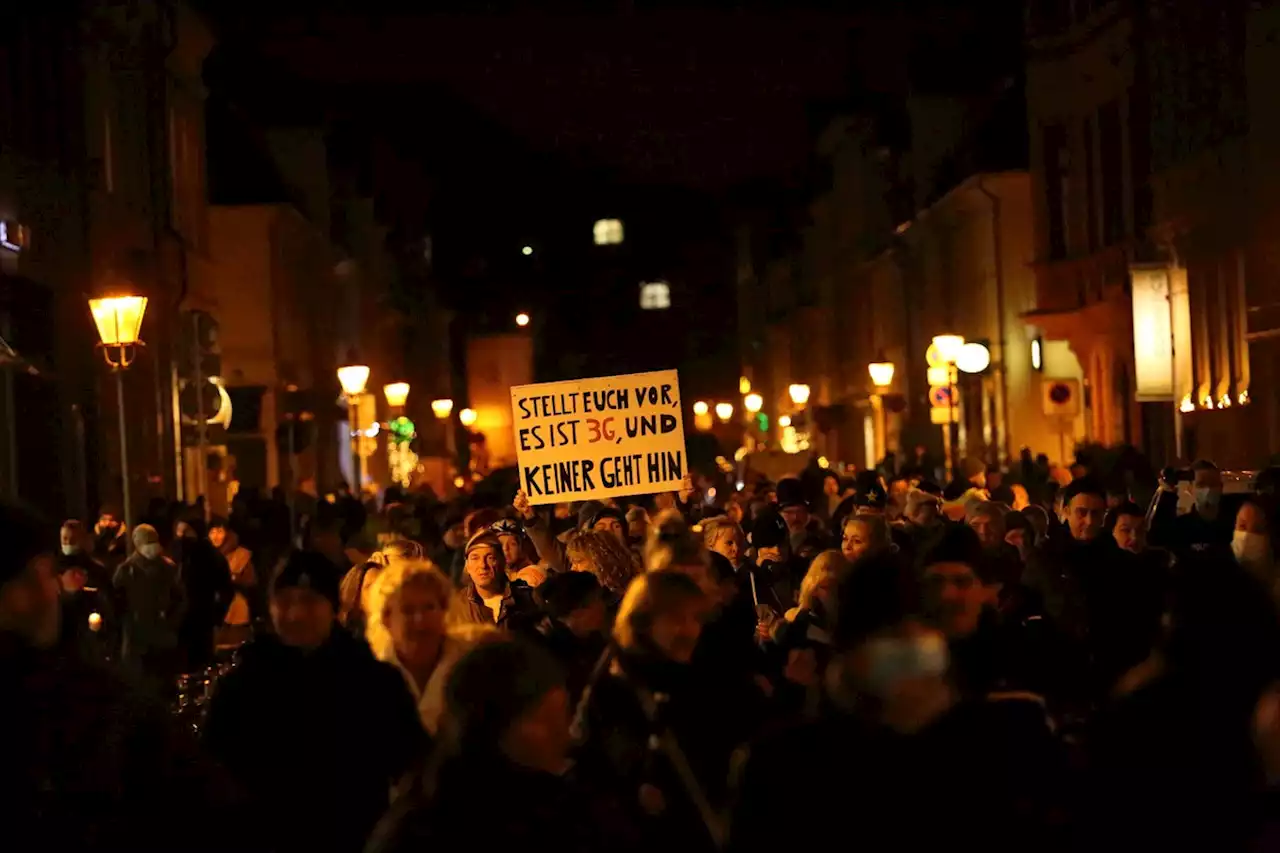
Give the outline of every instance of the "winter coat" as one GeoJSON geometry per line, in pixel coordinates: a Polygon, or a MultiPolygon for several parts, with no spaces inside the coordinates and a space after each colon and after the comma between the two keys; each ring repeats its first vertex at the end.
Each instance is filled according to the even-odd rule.
{"type": "Polygon", "coordinates": [[[100,590],[87,587],[76,592],[63,592],[60,597],[61,611],[60,644],[68,654],[77,655],[86,663],[103,664],[117,656],[119,647],[119,625],[110,598],[100,590]],[[93,614],[97,614],[97,631],[93,626],[93,614]]]}
{"type": "Polygon", "coordinates": [[[123,618],[122,659],[131,662],[140,662],[153,652],[171,652],[178,647],[178,628],[184,617],[186,602],[177,564],[165,557],[150,561],[136,552],[117,568],[113,578],[113,585],[119,596],[123,618]]]}
{"type": "Polygon", "coordinates": [[[344,853],[358,851],[389,802],[390,787],[423,754],[427,741],[415,704],[401,674],[393,666],[377,661],[367,646],[336,627],[323,646],[309,653],[285,645],[273,635],[257,638],[244,648],[240,664],[215,686],[202,736],[211,754],[222,762],[245,790],[261,834],[278,852],[323,850],[344,853]]]}
{"type": "Polygon", "coordinates": [[[455,637],[446,636],[443,641],[439,658],[434,669],[424,685],[417,684],[412,674],[397,660],[393,649],[379,656],[395,666],[401,673],[411,693],[415,698],[420,719],[426,731],[433,736],[437,733],[441,716],[445,710],[445,687],[452,668],[473,645],[455,637]]]}
{"type": "Polygon", "coordinates": [[[175,542],[174,555],[179,565],[187,603],[186,611],[179,630],[181,645],[185,652],[188,671],[197,671],[211,662],[214,646],[214,631],[223,624],[235,595],[235,590],[226,558],[206,539],[188,539],[175,542]]]}
{"type": "Polygon", "coordinates": [[[515,632],[529,632],[534,630],[540,617],[540,610],[534,598],[532,588],[520,581],[508,581],[496,618],[492,609],[485,603],[469,579],[457,592],[450,606],[448,617],[450,624],[460,625],[469,624],[492,625],[515,632]]]}

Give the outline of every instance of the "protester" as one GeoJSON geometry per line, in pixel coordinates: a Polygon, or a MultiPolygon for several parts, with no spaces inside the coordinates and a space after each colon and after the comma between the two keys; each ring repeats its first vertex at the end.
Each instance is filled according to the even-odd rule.
{"type": "Polygon", "coordinates": [[[358,850],[389,803],[391,785],[423,755],[427,739],[403,675],[392,666],[376,660],[367,645],[336,628],[339,578],[332,564],[321,555],[300,551],[291,553],[272,580],[269,611],[276,634],[257,637],[245,647],[240,665],[219,681],[211,701],[203,738],[212,755],[221,761],[247,793],[256,830],[272,851],[358,850]],[[353,739],[350,746],[341,743],[344,736],[353,739]]]}
{"type": "Polygon", "coordinates": [[[471,538],[464,550],[464,563],[467,579],[455,595],[449,610],[449,618],[452,623],[475,623],[493,625],[512,631],[528,631],[533,629],[538,619],[538,612],[532,589],[521,581],[508,580],[502,546],[496,535],[487,531],[481,531],[471,538]]]}

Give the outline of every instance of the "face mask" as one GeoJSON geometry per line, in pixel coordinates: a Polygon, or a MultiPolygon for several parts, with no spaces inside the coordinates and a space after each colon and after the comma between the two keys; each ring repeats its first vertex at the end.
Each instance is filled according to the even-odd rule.
{"type": "Polygon", "coordinates": [[[159,543],[148,543],[138,547],[138,551],[145,559],[154,560],[161,556],[161,547],[159,543]]]}
{"type": "Polygon", "coordinates": [[[62,545],[61,548],[63,555],[68,556],[72,556],[80,552],[80,547],[73,545],[62,545]]]}
{"type": "Polygon", "coordinates": [[[873,640],[867,648],[871,663],[868,684],[869,689],[876,695],[886,696],[896,682],[906,679],[936,677],[945,674],[949,664],[949,655],[945,640],[941,636],[932,635],[903,639],[898,638],[873,640]]]}
{"type": "Polygon", "coordinates": [[[1221,491],[1213,488],[1198,488],[1194,490],[1194,498],[1196,506],[1200,508],[1214,509],[1218,507],[1221,497],[1221,491]]]}
{"type": "Polygon", "coordinates": [[[1238,530],[1233,534],[1232,550],[1237,560],[1242,563],[1254,563],[1267,560],[1270,548],[1269,540],[1267,535],[1238,530]]]}

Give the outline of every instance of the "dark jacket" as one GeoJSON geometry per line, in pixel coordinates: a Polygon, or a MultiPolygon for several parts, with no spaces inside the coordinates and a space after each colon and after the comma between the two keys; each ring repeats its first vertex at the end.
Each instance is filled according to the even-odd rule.
{"type": "Polygon", "coordinates": [[[422,755],[427,739],[403,676],[392,666],[375,660],[369,648],[335,627],[330,639],[311,654],[286,646],[273,636],[257,638],[244,648],[241,663],[215,686],[203,735],[210,752],[223,762],[247,793],[261,833],[278,851],[359,851],[379,816],[387,809],[391,785],[422,755]]]}
{"type": "Polygon", "coordinates": [[[67,569],[74,567],[82,568],[88,577],[87,585],[96,588],[106,590],[111,588],[112,573],[104,564],[85,551],[81,550],[73,554],[59,554],[58,559],[58,570],[60,574],[67,569]]]}
{"type": "Polygon", "coordinates": [[[125,850],[152,853],[176,850],[208,851],[234,849],[244,834],[236,831],[231,787],[173,727],[165,708],[130,690],[107,671],[55,651],[31,650],[9,635],[0,634],[0,779],[0,825],[4,826],[5,849],[118,853],[125,850]]]}
{"type": "Polygon", "coordinates": [[[471,624],[492,625],[515,632],[526,633],[534,631],[541,615],[531,587],[521,581],[509,581],[496,619],[493,612],[484,602],[472,583],[468,581],[458,590],[449,612],[450,621],[459,624],[471,624]]]}
{"type": "Polygon", "coordinates": [[[235,594],[235,590],[226,559],[207,539],[186,539],[175,543],[174,551],[185,593],[186,609],[179,631],[180,643],[186,654],[187,671],[196,671],[208,665],[212,658],[215,629],[222,625],[235,594]]]}
{"type": "Polygon", "coordinates": [[[490,755],[468,755],[449,758],[434,779],[430,796],[418,788],[400,798],[380,824],[370,840],[366,853],[421,853],[425,851],[497,851],[534,850],[561,853],[602,853],[607,850],[626,851],[605,837],[600,824],[590,812],[589,800],[563,778],[520,767],[501,757],[490,755]]]}
{"type": "Polygon", "coordinates": [[[603,636],[579,637],[560,621],[548,616],[540,621],[532,637],[550,653],[561,665],[565,673],[567,685],[570,694],[571,706],[575,706],[582,692],[589,682],[607,647],[607,641],[603,636]]]}
{"type": "Polygon", "coordinates": [[[63,592],[60,597],[61,611],[60,643],[63,650],[69,654],[75,655],[87,663],[102,664],[119,657],[120,629],[111,599],[101,590],[87,587],[77,592],[63,592]],[[93,614],[97,614],[98,619],[93,621],[93,614]],[[98,627],[94,630],[93,625],[95,621],[98,627]]]}

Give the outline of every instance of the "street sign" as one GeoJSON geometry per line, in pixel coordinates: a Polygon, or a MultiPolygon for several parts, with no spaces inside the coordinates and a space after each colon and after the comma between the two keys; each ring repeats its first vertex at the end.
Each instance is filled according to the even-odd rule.
{"type": "Polygon", "coordinates": [[[929,393],[929,398],[933,408],[951,408],[959,405],[959,396],[958,389],[954,389],[950,386],[931,386],[929,393]]]}
{"type": "Polygon", "coordinates": [[[1074,418],[1080,414],[1081,406],[1080,380],[1072,378],[1059,378],[1053,379],[1045,378],[1041,382],[1043,412],[1047,417],[1074,418]]]}

